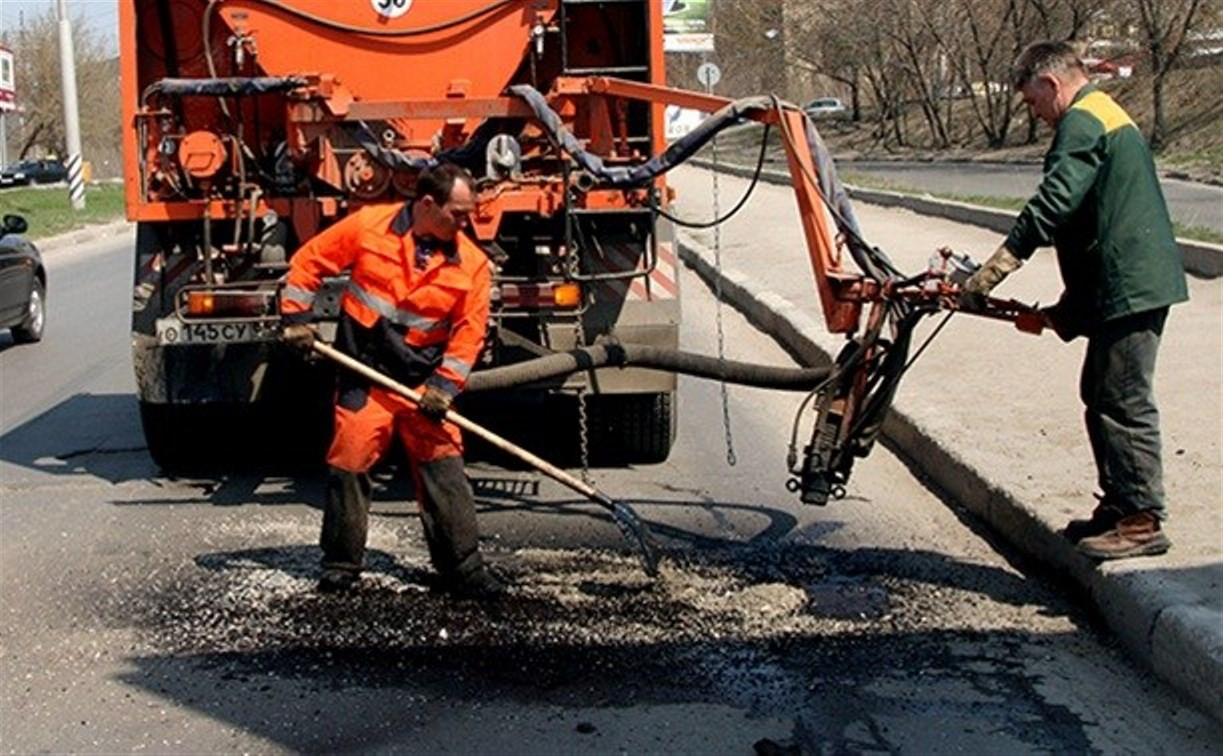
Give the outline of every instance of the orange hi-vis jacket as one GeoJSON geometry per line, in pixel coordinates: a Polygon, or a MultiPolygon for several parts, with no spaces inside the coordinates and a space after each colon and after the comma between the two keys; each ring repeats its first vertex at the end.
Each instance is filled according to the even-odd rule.
{"type": "Polygon", "coordinates": [[[345,217],[309,241],[293,255],[281,300],[282,318],[289,324],[311,322],[313,302],[325,279],[350,270],[350,278],[341,302],[342,312],[336,342],[342,351],[414,388],[422,383],[455,397],[463,388],[484,344],[489,312],[491,273],[487,255],[461,232],[450,245],[411,235],[411,203],[367,206],[345,217]]]}

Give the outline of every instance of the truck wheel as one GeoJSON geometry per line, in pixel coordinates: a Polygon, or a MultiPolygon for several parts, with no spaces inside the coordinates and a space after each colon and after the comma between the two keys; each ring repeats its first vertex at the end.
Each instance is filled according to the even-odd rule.
{"type": "Polygon", "coordinates": [[[18,343],[31,343],[42,340],[45,324],[45,285],[36,278],[31,289],[26,318],[19,325],[12,328],[11,333],[14,341],[18,343]]]}
{"type": "Polygon", "coordinates": [[[667,459],[675,437],[676,425],[674,392],[651,394],[604,395],[590,399],[590,427],[593,457],[599,462],[625,464],[650,464],[661,463],[667,459]]]}
{"type": "Polygon", "coordinates": [[[248,437],[243,428],[232,425],[238,417],[226,404],[168,404],[140,402],[141,421],[149,453],[156,465],[165,473],[203,473],[215,469],[222,469],[241,453],[239,449],[243,440],[248,437]]]}
{"type": "Polygon", "coordinates": [[[168,472],[177,472],[188,468],[198,446],[193,441],[195,436],[192,430],[194,424],[186,411],[191,408],[178,405],[140,402],[140,416],[148,451],[154,462],[161,470],[168,472]]]}
{"type": "Polygon", "coordinates": [[[140,416],[148,450],[155,464],[166,473],[198,473],[252,469],[292,472],[302,469],[314,471],[321,465],[331,433],[329,402],[322,410],[304,403],[287,407],[230,403],[196,404],[168,404],[140,402],[140,416]],[[268,442],[269,437],[276,438],[275,443],[268,442]]]}

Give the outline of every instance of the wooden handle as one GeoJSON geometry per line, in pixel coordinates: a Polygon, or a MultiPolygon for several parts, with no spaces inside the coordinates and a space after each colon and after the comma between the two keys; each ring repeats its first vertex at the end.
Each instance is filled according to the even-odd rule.
{"type": "MultiPolygon", "coordinates": [[[[487,441],[502,450],[518,458],[562,484],[601,504],[609,499],[593,487],[536,455],[451,410],[446,410],[445,420],[487,441]]],[[[353,358],[340,352],[330,345],[316,339],[312,344],[314,351],[363,376],[380,385],[401,395],[419,406],[421,399],[420,393],[353,358]]]]}

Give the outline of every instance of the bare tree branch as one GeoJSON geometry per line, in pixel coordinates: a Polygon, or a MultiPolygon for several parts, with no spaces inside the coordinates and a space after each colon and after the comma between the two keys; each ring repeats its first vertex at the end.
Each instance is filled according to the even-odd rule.
{"type": "MultiPolygon", "coordinates": [[[[58,40],[58,22],[52,7],[43,13],[27,19],[21,28],[8,34],[3,43],[13,51],[18,110],[8,118],[9,134],[20,147],[18,157],[49,155],[66,156],[66,149],[58,40]]],[[[80,101],[82,150],[85,158],[99,167],[103,163],[110,163],[110,173],[117,175],[121,169],[120,151],[121,131],[116,61],[107,55],[102,38],[80,19],[74,19],[72,23],[77,82],[80,101]]]]}
{"type": "Polygon", "coordinates": [[[1203,0],[1131,0],[1136,6],[1140,27],[1150,61],[1152,76],[1152,101],[1154,113],[1153,123],[1149,139],[1152,149],[1158,151],[1164,147],[1167,136],[1167,127],[1164,100],[1164,87],[1167,74],[1180,60],[1185,50],[1185,44],[1197,21],[1208,14],[1198,14],[1204,7],[1203,0]]]}

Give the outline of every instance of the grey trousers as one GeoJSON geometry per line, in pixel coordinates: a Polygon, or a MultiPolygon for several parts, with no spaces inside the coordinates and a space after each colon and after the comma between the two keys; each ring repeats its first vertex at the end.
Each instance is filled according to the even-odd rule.
{"type": "Polygon", "coordinates": [[[1104,497],[1102,505],[1114,509],[1123,516],[1148,510],[1161,519],[1166,518],[1161,455],[1161,441],[1158,410],[1154,400],[1153,379],[1158,349],[1168,309],[1164,307],[1105,322],[1089,339],[1080,382],[1080,395],[1085,406],[1085,422],[1098,473],[1098,483],[1104,497]]]}

